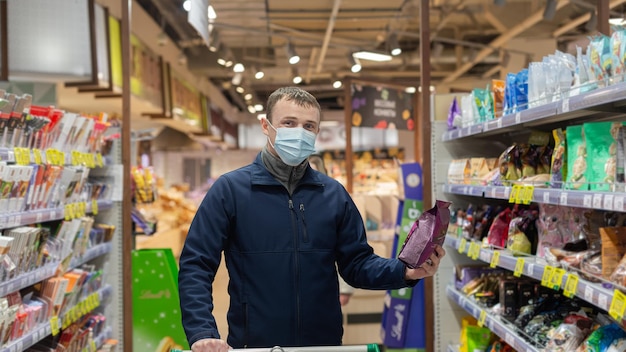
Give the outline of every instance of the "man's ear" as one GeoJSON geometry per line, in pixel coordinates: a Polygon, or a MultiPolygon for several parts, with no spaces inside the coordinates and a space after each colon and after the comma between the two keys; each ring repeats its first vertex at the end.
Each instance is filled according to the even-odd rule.
{"type": "Polygon", "coordinates": [[[260,119],[260,123],[262,128],[263,135],[264,134],[269,137],[269,121],[266,119],[268,118],[264,118],[260,119]]]}

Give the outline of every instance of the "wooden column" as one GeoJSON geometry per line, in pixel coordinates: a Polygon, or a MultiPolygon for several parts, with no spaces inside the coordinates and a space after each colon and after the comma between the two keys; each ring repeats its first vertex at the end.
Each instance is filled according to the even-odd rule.
{"type": "Polygon", "coordinates": [[[346,184],[346,189],[351,195],[353,190],[353,163],[352,134],[352,103],[351,89],[353,82],[351,78],[346,78],[343,83],[344,85],[344,111],[346,140],[345,155],[346,184]]]}
{"type": "Polygon", "coordinates": [[[9,70],[8,63],[8,12],[8,7],[7,1],[0,1],[0,49],[1,53],[0,58],[0,81],[8,81],[9,70]]]}
{"type": "Polygon", "coordinates": [[[597,0],[597,28],[600,33],[610,36],[611,34],[609,21],[610,15],[610,9],[609,0],[597,0]]]}
{"type": "MultiPolygon", "coordinates": [[[[421,164],[423,172],[422,178],[423,194],[423,206],[424,210],[431,208],[434,203],[432,197],[432,188],[431,141],[431,95],[430,88],[431,84],[430,73],[431,69],[430,60],[430,43],[429,0],[420,0],[420,78],[421,94],[419,94],[419,114],[417,120],[419,120],[419,131],[416,130],[415,146],[416,158],[421,164]]],[[[424,283],[425,299],[424,305],[425,309],[425,323],[426,351],[435,351],[434,342],[434,326],[435,322],[434,317],[434,283],[433,278],[427,278],[424,283]]]]}
{"type": "MultiPolygon", "coordinates": [[[[122,81],[122,130],[121,134],[122,150],[123,176],[123,190],[130,190],[131,181],[130,177],[131,161],[131,128],[130,124],[131,116],[131,91],[130,87],[131,67],[131,45],[130,41],[131,29],[131,20],[132,0],[121,0],[122,15],[121,22],[122,81]]],[[[133,248],[132,221],[131,216],[132,203],[131,192],[123,192],[122,209],[123,218],[122,223],[122,232],[123,240],[122,247],[123,253],[121,254],[123,265],[125,269],[123,273],[123,293],[122,302],[124,315],[123,316],[123,340],[124,352],[133,352],[132,317],[132,284],[131,255],[133,248]]]]}

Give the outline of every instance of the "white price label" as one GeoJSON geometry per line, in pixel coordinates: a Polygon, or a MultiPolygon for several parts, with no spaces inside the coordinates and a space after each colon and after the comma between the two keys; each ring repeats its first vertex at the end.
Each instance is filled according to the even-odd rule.
{"type": "Polygon", "coordinates": [[[528,263],[526,267],[526,275],[528,276],[532,276],[534,271],[534,264],[530,263],[528,263]]]}
{"type": "Polygon", "coordinates": [[[14,344],[13,344],[10,349],[10,352],[22,352],[17,350],[17,346],[14,344]]]}
{"type": "Polygon", "coordinates": [[[0,216],[0,228],[6,228],[7,222],[8,218],[4,216],[0,216]]]}
{"type": "Polygon", "coordinates": [[[458,137],[462,137],[463,135],[463,128],[462,128],[458,130],[458,137]]]}
{"type": "Polygon", "coordinates": [[[568,193],[566,192],[562,192],[560,195],[560,205],[564,205],[565,206],[567,205],[568,197],[568,193]]]}
{"type": "Polygon", "coordinates": [[[505,336],[505,340],[511,347],[515,348],[515,340],[514,335],[508,332],[507,332],[505,336]]]}
{"type": "Polygon", "coordinates": [[[593,197],[593,208],[598,209],[600,209],[602,206],[602,194],[594,194],[593,197]]]}
{"type": "Polygon", "coordinates": [[[591,287],[592,286],[586,285],[584,293],[584,299],[589,302],[592,303],[593,303],[593,288],[591,287]]]}
{"type": "Polygon", "coordinates": [[[624,211],[624,197],[622,196],[615,196],[614,201],[613,209],[620,212],[624,211]]]}
{"type": "Polygon", "coordinates": [[[7,286],[7,289],[8,293],[12,293],[14,291],[15,287],[15,281],[11,281],[7,286]]]}
{"type": "Polygon", "coordinates": [[[468,193],[468,188],[466,185],[464,188],[463,186],[462,193],[465,195],[469,194],[468,193]]]}
{"type": "Polygon", "coordinates": [[[516,124],[520,124],[521,122],[521,112],[520,114],[519,112],[515,114],[515,122],[516,124]]]}
{"type": "Polygon", "coordinates": [[[604,195],[604,199],[603,208],[606,210],[613,210],[613,203],[614,195],[612,194],[606,194],[604,195]]]}
{"type": "MultiPolygon", "coordinates": [[[[24,350],[23,345],[23,341],[21,340],[19,340],[16,344],[17,351],[22,351],[24,350]]],[[[36,341],[38,341],[37,339],[36,341]]]]}
{"type": "Polygon", "coordinates": [[[591,208],[592,206],[592,195],[584,195],[583,200],[583,206],[586,208],[591,208]]]}
{"type": "Polygon", "coordinates": [[[509,199],[510,197],[511,187],[505,187],[504,195],[504,199],[509,199]]]}
{"type": "Polygon", "coordinates": [[[492,187],[491,190],[491,198],[496,198],[497,190],[495,187],[492,187]]]}
{"type": "Polygon", "coordinates": [[[22,223],[22,216],[19,214],[15,216],[15,226],[20,226],[22,223]]]}
{"type": "Polygon", "coordinates": [[[12,227],[16,226],[15,220],[16,220],[15,216],[11,216],[9,219],[8,224],[9,227],[12,227]]]}
{"type": "Polygon", "coordinates": [[[608,302],[608,298],[607,296],[603,294],[599,294],[598,297],[598,306],[603,309],[607,310],[609,309],[608,302]]]}
{"type": "Polygon", "coordinates": [[[50,212],[50,220],[55,220],[57,219],[56,210],[55,212],[54,210],[50,212]]]}
{"type": "Polygon", "coordinates": [[[569,99],[564,99],[562,102],[562,112],[565,113],[569,112],[570,109],[569,104],[569,99]]]}
{"type": "Polygon", "coordinates": [[[41,223],[43,220],[43,213],[41,212],[37,212],[36,217],[36,221],[37,223],[41,223]]]}
{"type": "Polygon", "coordinates": [[[474,189],[473,187],[469,187],[468,193],[469,195],[473,195],[474,193],[474,189]]]}
{"type": "Polygon", "coordinates": [[[486,123],[485,123],[483,127],[483,131],[486,132],[489,130],[489,122],[488,122],[486,123]]]}
{"type": "Polygon", "coordinates": [[[40,339],[40,332],[38,329],[34,331],[32,335],[32,339],[35,343],[35,341],[39,341],[40,339]]]}
{"type": "Polygon", "coordinates": [[[498,118],[497,121],[497,128],[501,128],[502,126],[502,118],[498,118]]]}
{"type": "Polygon", "coordinates": [[[550,202],[550,192],[543,192],[543,203],[547,204],[548,203],[550,202]]]}

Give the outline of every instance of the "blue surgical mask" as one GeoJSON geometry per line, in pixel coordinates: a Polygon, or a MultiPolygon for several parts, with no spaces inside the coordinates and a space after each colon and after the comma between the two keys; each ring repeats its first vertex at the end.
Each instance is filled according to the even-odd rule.
{"type": "Polygon", "coordinates": [[[270,144],[276,151],[282,161],[286,164],[292,166],[296,166],[300,164],[312,154],[315,152],[315,148],[316,134],[301,127],[286,128],[288,127],[275,128],[268,120],[268,125],[272,127],[276,132],[275,144],[274,142],[273,146],[270,139],[270,144]]]}

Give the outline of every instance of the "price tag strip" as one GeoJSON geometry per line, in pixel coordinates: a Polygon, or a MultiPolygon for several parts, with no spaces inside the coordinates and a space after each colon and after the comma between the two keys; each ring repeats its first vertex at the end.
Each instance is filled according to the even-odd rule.
{"type": "Polygon", "coordinates": [[[491,259],[490,266],[491,268],[495,268],[499,265],[500,257],[500,251],[496,250],[494,250],[491,259]]]}
{"type": "Polygon", "coordinates": [[[461,238],[459,244],[458,251],[461,255],[462,254],[466,251],[465,250],[466,247],[467,241],[465,238],[461,238]]]}
{"type": "Polygon", "coordinates": [[[514,276],[519,277],[523,274],[524,264],[525,263],[524,258],[518,258],[514,269],[514,276]]]}
{"type": "Polygon", "coordinates": [[[551,287],[550,284],[553,272],[554,272],[554,267],[550,266],[546,266],[544,269],[543,275],[542,276],[541,285],[545,287],[551,287]]]}
{"type": "Polygon", "coordinates": [[[577,291],[579,279],[577,275],[573,274],[569,274],[564,289],[564,295],[569,298],[570,298],[574,297],[577,291]]]}

